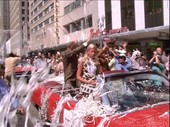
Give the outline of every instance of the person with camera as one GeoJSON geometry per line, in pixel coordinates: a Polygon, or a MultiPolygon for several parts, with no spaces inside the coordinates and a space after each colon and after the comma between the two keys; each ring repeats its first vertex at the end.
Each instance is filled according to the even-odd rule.
{"type": "Polygon", "coordinates": [[[160,54],[156,53],[158,52],[156,51],[153,52],[153,57],[150,59],[149,64],[151,64],[151,69],[159,72],[163,72],[164,67],[162,62],[160,54]]]}

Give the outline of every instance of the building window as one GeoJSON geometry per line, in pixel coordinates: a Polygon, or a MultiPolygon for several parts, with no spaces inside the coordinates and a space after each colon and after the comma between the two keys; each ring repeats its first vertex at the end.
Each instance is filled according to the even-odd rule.
{"type": "Polygon", "coordinates": [[[159,26],[163,25],[163,10],[162,12],[163,8],[163,1],[161,0],[146,0],[144,1],[145,5],[145,27],[148,28],[152,27],[159,26]]]}
{"type": "Polygon", "coordinates": [[[34,22],[37,21],[37,16],[34,18],[34,22]]]}
{"type": "Polygon", "coordinates": [[[37,11],[37,7],[33,10],[33,14],[35,14],[37,11]]]}
{"type": "Polygon", "coordinates": [[[69,32],[70,34],[70,27],[71,26],[68,25],[64,26],[64,27],[68,34],[69,32]]]}
{"type": "Polygon", "coordinates": [[[25,21],[25,17],[22,17],[22,21],[25,21]]]}
{"type": "Polygon", "coordinates": [[[147,14],[151,14],[149,15],[162,12],[162,0],[145,0],[145,13],[147,14]]]}
{"type": "Polygon", "coordinates": [[[86,18],[81,19],[76,21],[64,26],[64,27],[67,31],[67,33],[71,33],[77,31],[88,28],[93,26],[92,19],[92,15],[91,15],[86,18]]]}
{"type": "Polygon", "coordinates": [[[112,15],[111,17],[112,13],[111,8],[112,10],[111,5],[111,1],[113,0],[106,0],[105,3],[105,19],[106,29],[107,31],[111,29],[112,29],[112,15]]]}
{"type": "Polygon", "coordinates": [[[53,3],[49,6],[51,6],[51,11],[54,7],[54,3],[53,3]]]}
{"type": "Polygon", "coordinates": [[[122,27],[126,27],[124,26],[128,27],[129,30],[135,30],[135,17],[134,4],[134,0],[127,1],[125,0],[121,0],[121,17],[122,27]]]}
{"type": "Polygon", "coordinates": [[[66,14],[70,12],[70,5],[69,5],[65,7],[64,10],[64,14],[66,14]]]}
{"type": "Polygon", "coordinates": [[[71,10],[73,10],[77,8],[81,5],[81,1],[76,1],[72,3],[71,6],[71,10]]]}
{"type": "Polygon", "coordinates": [[[40,8],[42,7],[42,2],[37,6],[40,8]]]}
{"type": "Polygon", "coordinates": [[[34,0],[34,4],[35,3],[39,0],[34,0]]]}
{"type": "Polygon", "coordinates": [[[48,19],[44,21],[45,26],[46,25],[49,24],[49,19],[48,19]]]}
{"type": "Polygon", "coordinates": [[[39,29],[43,27],[43,23],[40,23],[39,25],[39,29]]]}
{"type": "Polygon", "coordinates": [[[33,5],[35,4],[31,3],[31,7],[35,6],[33,5]]]}
{"type": "Polygon", "coordinates": [[[22,14],[25,14],[25,10],[23,8],[22,10],[22,14]]]}
{"type": "Polygon", "coordinates": [[[54,16],[52,16],[51,19],[52,22],[54,22],[54,16]]]}
{"type": "Polygon", "coordinates": [[[72,32],[78,31],[81,30],[81,24],[80,20],[78,21],[77,21],[73,23],[72,24],[72,32]]]}
{"type": "Polygon", "coordinates": [[[88,16],[87,23],[88,23],[87,28],[92,27],[92,16],[88,16]]]}
{"type": "Polygon", "coordinates": [[[44,14],[47,14],[49,11],[49,7],[48,7],[44,10],[44,14]]]}
{"type": "Polygon", "coordinates": [[[39,18],[41,18],[43,14],[42,15],[42,11],[39,15],[39,18]]]}
{"type": "Polygon", "coordinates": [[[38,26],[37,25],[34,29],[34,32],[38,30],[38,26]]]}
{"type": "Polygon", "coordinates": [[[48,0],[43,0],[44,1],[44,5],[48,0]]]}
{"type": "Polygon", "coordinates": [[[22,6],[25,6],[25,2],[22,2],[22,6]]]}
{"type": "Polygon", "coordinates": [[[74,10],[79,7],[83,5],[84,1],[85,0],[77,0],[73,2],[64,8],[64,14],[66,14],[73,11],[74,10]]]}

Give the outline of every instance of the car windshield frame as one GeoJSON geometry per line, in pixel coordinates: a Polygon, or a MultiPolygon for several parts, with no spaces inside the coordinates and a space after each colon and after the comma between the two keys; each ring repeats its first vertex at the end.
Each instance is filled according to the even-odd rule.
{"type": "Polygon", "coordinates": [[[104,75],[105,84],[104,85],[102,89],[102,102],[104,105],[108,105],[112,107],[117,104],[120,107],[116,110],[118,111],[126,111],[137,107],[141,108],[147,105],[153,105],[159,103],[165,102],[169,102],[169,81],[167,77],[162,74],[158,72],[152,71],[136,71],[132,72],[128,72],[112,73],[104,75]],[[157,85],[155,85],[155,81],[159,82],[158,83],[157,85]],[[158,86],[158,85],[161,81],[161,86],[158,86]]]}

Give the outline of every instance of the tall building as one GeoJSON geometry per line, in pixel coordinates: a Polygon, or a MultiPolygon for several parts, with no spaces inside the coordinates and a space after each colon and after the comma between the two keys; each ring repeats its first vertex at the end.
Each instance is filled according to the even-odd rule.
{"type": "Polygon", "coordinates": [[[30,51],[46,49],[55,47],[58,43],[58,22],[57,18],[58,10],[58,0],[33,0],[29,2],[31,3],[30,4],[29,8],[30,12],[30,51]]]}
{"type": "Polygon", "coordinates": [[[10,28],[10,0],[3,0],[3,25],[5,30],[9,30],[10,28]]]}
{"type": "MultiPolygon", "coordinates": [[[[107,34],[110,38],[115,38],[121,42],[128,41],[128,46],[129,50],[133,50],[131,49],[136,48],[148,54],[150,49],[152,51],[159,46],[165,49],[168,45],[169,39],[169,0],[133,0],[129,1],[121,0],[68,0],[65,1],[59,1],[59,13],[60,11],[59,18],[59,39],[60,44],[65,45],[76,38],[80,40],[86,39],[90,33],[91,28],[92,29],[101,31],[106,30],[107,34]]],[[[96,34],[101,35],[98,37],[104,36],[96,32],[96,34]]]]}
{"type": "Polygon", "coordinates": [[[22,0],[18,1],[10,1],[10,39],[8,43],[9,47],[11,47],[11,52],[18,53],[16,54],[22,55],[26,55],[26,54],[28,51],[27,45],[29,38],[29,29],[28,25],[29,21],[29,1],[27,0],[22,0]]]}
{"type": "Polygon", "coordinates": [[[3,24],[3,1],[0,1],[0,45],[2,40],[3,24]]]}
{"type": "Polygon", "coordinates": [[[3,0],[1,1],[0,2],[0,55],[3,59],[5,56],[6,49],[5,44],[8,39],[9,39],[10,35],[9,28],[10,30],[10,23],[9,8],[9,0],[3,0]]]}
{"type": "Polygon", "coordinates": [[[86,39],[89,34],[90,29],[92,29],[92,28],[96,30],[99,29],[103,30],[105,27],[105,20],[103,20],[105,17],[105,7],[104,9],[105,1],[103,0],[99,1],[95,0],[94,1],[90,0],[68,0],[66,1],[60,1],[59,6],[59,13],[60,11],[59,20],[59,27],[60,25],[59,34],[60,42],[63,43],[67,43],[77,38],[80,40],[82,40],[86,39]]]}

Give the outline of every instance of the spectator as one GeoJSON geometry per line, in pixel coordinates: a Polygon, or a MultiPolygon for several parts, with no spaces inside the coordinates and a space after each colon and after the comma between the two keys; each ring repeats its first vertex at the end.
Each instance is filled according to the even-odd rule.
{"type": "Polygon", "coordinates": [[[149,64],[151,64],[151,69],[159,72],[163,72],[164,67],[161,61],[161,57],[158,53],[157,55],[157,51],[154,51],[153,53],[153,57],[150,59],[149,64]]]}
{"type": "Polygon", "coordinates": [[[109,67],[109,68],[111,71],[116,70],[115,66],[116,68],[116,59],[113,53],[111,52],[110,51],[108,55],[109,61],[108,65],[109,67]]]}
{"type": "Polygon", "coordinates": [[[96,60],[97,58],[100,63],[100,65],[102,69],[102,71],[108,71],[109,70],[108,61],[107,56],[106,58],[106,53],[107,49],[109,49],[107,45],[107,44],[110,40],[111,39],[107,39],[107,38],[103,40],[104,46],[102,49],[98,49],[98,52],[96,56],[96,60]]]}
{"type": "Polygon", "coordinates": [[[48,51],[47,58],[47,63],[50,64],[52,59],[51,53],[49,52],[48,51]]]}
{"type": "Polygon", "coordinates": [[[169,67],[170,69],[169,57],[170,55],[168,53],[167,59],[165,65],[166,72],[165,73],[168,77],[170,80],[170,74],[169,67]]]}
{"type": "MultiPolygon", "coordinates": [[[[149,64],[152,64],[151,69],[155,71],[161,72],[162,73],[164,69],[164,67],[162,63],[161,62],[161,57],[158,53],[157,55],[157,51],[154,51],[153,53],[153,57],[150,59],[149,64]]],[[[157,78],[159,77],[157,77],[153,75],[152,78],[154,79],[158,79],[156,81],[154,81],[154,85],[158,87],[161,87],[162,86],[162,82],[160,81],[159,80],[161,80],[157,78]]]]}
{"type": "Polygon", "coordinates": [[[40,53],[42,54],[39,54],[39,56],[35,56],[35,58],[33,64],[37,69],[43,68],[47,67],[47,62],[45,57],[44,54],[40,53]]]}
{"type": "Polygon", "coordinates": [[[82,61],[83,55],[82,53],[79,53],[78,63],[80,63],[81,59],[82,61]]]}
{"type": "Polygon", "coordinates": [[[63,62],[61,55],[60,58],[57,62],[55,70],[55,74],[57,75],[63,73],[63,69],[64,71],[63,67],[63,65],[64,67],[63,62]]]}
{"type": "Polygon", "coordinates": [[[17,64],[21,61],[21,57],[14,54],[15,53],[10,53],[6,59],[5,60],[5,76],[4,76],[7,81],[7,83],[9,86],[11,81],[11,77],[12,75],[14,79],[15,77],[15,69],[17,64]]]}
{"type": "Polygon", "coordinates": [[[165,54],[162,53],[162,49],[159,47],[155,49],[157,50],[156,51],[157,55],[159,55],[161,59],[162,64],[164,64],[166,59],[166,58],[165,54]]]}
{"type": "Polygon", "coordinates": [[[131,64],[129,64],[126,60],[126,55],[124,54],[119,54],[118,59],[118,61],[116,65],[116,70],[119,70],[130,71],[132,67],[131,64]]]}
{"type": "Polygon", "coordinates": [[[50,73],[54,73],[57,66],[57,62],[56,57],[53,53],[51,63],[51,68],[50,73]]]}
{"type": "Polygon", "coordinates": [[[128,52],[127,55],[128,58],[131,58],[132,56],[132,52],[128,52]]]}

